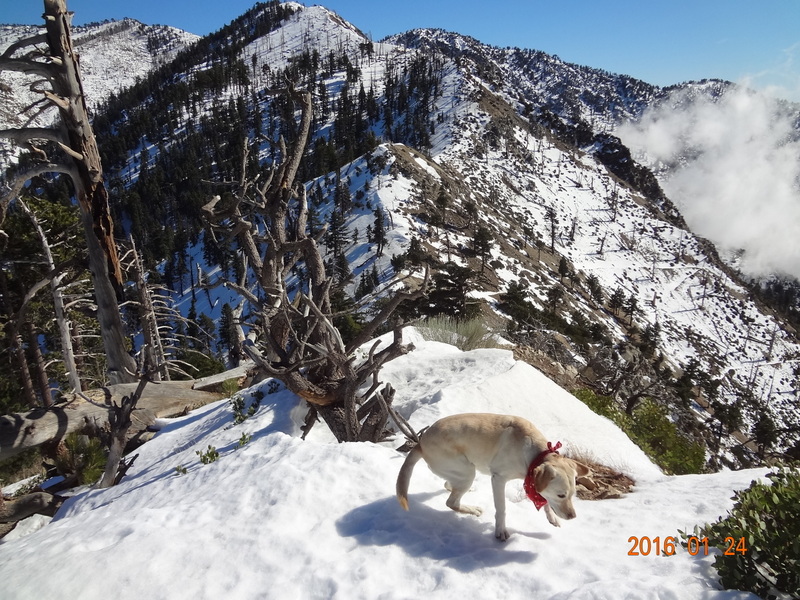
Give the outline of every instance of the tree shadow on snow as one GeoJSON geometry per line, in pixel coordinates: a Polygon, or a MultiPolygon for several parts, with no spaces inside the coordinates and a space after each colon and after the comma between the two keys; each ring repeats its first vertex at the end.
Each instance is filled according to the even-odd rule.
{"type": "Polygon", "coordinates": [[[336,527],[340,535],[357,539],[361,544],[380,546],[397,545],[412,557],[425,557],[440,561],[461,572],[470,572],[476,569],[512,563],[529,563],[536,559],[537,553],[526,550],[514,550],[515,542],[514,537],[520,535],[543,539],[549,538],[549,534],[535,533],[522,533],[512,529],[512,538],[503,544],[494,538],[493,509],[488,522],[485,514],[480,517],[456,513],[445,507],[441,511],[422,503],[435,496],[444,496],[444,492],[411,494],[409,498],[410,508],[408,512],[402,510],[394,495],[353,509],[337,520],[336,527]]]}

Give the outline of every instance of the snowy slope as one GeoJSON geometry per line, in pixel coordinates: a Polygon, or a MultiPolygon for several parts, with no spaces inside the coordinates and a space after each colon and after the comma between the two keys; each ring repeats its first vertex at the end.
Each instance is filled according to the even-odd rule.
{"type": "Polygon", "coordinates": [[[764,469],[672,478],[662,475],[612,423],[596,415],[533,368],[514,361],[506,350],[480,350],[464,353],[444,344],[422,341],[409,330],[418,350],[387,365],[382,375],[397,388],[396,405],[417,429],[446,414],[468,411],[514,413],[530,418],[552,441],[563,441],[568,452],[584,451],[636,478],[635,491],[620,500],[576,501],[577,518],[553,529],[525,498],[519,481],[508,484],[510,541],[503,544],[494,539],[489,478],[479,475],[469,498],[486,509],[481,518],[456,514],[444,507],[445,493],[439,480],[420,462],[411,481],[409,513],[402,511],[394,497],[394,481],[404,457],[389,444],[335,444],[319,424],[304,442],[297,437],[304,409],[286,390],[265,396],[256,416],[235,427],[225,400],[168,423],[155,439],[141,448],[135,466],[119,486],[105,491],[87,490],[68,502],[50,525],[26,537],[0,544],[0,575],[6,600],[36,597],[125,598],[317,598],[527,598],[746,598],[748,594],[718,590],[711,557],[693,557],[679,547],[675,556],[629,556],[630,536],[673,536],[681,529],[715,519],[731,507],[731,494],[765,473],[764,469]],[[194,452],[214,445],[222,456],[215,462],[203,466],[194,452]],[[244,432],[253,436],[242,448],[236,443],[244,432]],[[187,474],[175,474],[179,464],[187,468],[187,474]]]}
{"type": "MultiPolygon", "coordinates": [[[[171,27],[156,25],[150,27],[132,19],[74,28],[72,32],[74,46],[80,58],[82,84],[89,108],[93,109],[112,94],[132,85],[157,67],[168,62],[180,51],[200,39],[196,35],[171,27]]],[[[54,111],[50,110],[37,116],[34,110],[22,113],[32,104],[40,99],[41,95],[30,91],[31,78],[21,74],[9,72],[0,72],[0,129],[25,126],[29,117],[36,116],[31,126],[49,126],[55,117],[54,111]]],[[[18,40],[36,35],[42,31],[39,27],[19,25],[0,25],[0,52],[18,40]]],[[[0,150],[0,168],[4,168],[7,159],[15,154],[4,141],[0,150]]]]}

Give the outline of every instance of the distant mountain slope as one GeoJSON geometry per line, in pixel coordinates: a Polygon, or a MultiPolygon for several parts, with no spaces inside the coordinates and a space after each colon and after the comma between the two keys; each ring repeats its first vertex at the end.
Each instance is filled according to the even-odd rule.
{"type": "MultiPolygon", "coordinates": [[[[73,28],[73,34],[75,46],[80,55],[83,84],[89,106],[94,107],[112,94],[132,85],[155,68],[168,62],[180,51],[196,41],[198,36],[170,27],[158,25],[150,26],[130,19],[73,28]]],[[[32,113],[21,114],[24,109],[38,100],[40,96],[28,90],[28,86],[22,84],[24,77],[16,74],[2,73],[0,77],[0,128],[21,126],[32,113]],[[14,87],[14,94],[9,93],[9,87],[14,87]]],[[[36,26],[0,25],[0,49],[4,49],[17,40],[35,35],[41,30],[36,26]]],[[[45,115],[33,122],[39,124],[48,124],[52,117],[45,115]]]]}

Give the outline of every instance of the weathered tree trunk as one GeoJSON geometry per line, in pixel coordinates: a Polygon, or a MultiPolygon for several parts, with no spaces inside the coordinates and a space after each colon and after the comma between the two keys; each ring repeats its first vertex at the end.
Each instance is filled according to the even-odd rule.
{"type": "Polygon", "coordinates": [[[133,262],[134,282],[138,297],[139,315],[141,319],[144,342],[144,347],[153,349],[155,364],[161,365],[161,368],[153,373],[153,381],[170,380],[169,373],[166,364],[166,356],[158,327],[158,323],[152,299],[152,295],[144,276],[144,269],[134,242],[130,237],[133,255],[133,262]]]}
{"type": "Polygon", "coordinates": [[[103,436],[109,449],[109,453],[103,476],[97,486],[99,488],[107,488],[117,484],[121,466],[126,472],[127,468],[122,463],[128,432],[132,424],[131,415],[136,406],[149,379],[149,371],[146,360],[144,372],[135,391],[131,394],[123,397],[122,401],[118,406],[115,402],[109,408],[108,422],[110,427],[103,436]]]}
{"type": "Polygon", "coordinates": [[[91,127],[80,77],[79,60],[72,44],[69,19],[65,0],[44,0],[47,40],[51,56],[61,61],[60,68],[52,70],[55,76],[52,80],[54,96],[50,99],[58,106],[67,135],[69,150],[77,176],[75,180],[75,192],[81,212],[89,253],[89,263],[98,310],[101,334],[106,352],[109,377],[112,383],[135,382],[135,361],[126,351],[126,339],[116,296],[121,293],[123,279],[115,242],[113,222],[109,210],[107,191],[103,182],[103,171],[95,138],[91,127]]]}
{"type": "Polygon", "coordinates": [[[31,128],[0,130],[0,136],[22,143],[44,140],[53,141],[67,156],[67,162],[50,162],[42,150],[45,160],[20,173],[11,183],[9,191],[0,200],[0,222],[4,216],[7,204],[18,195],[27,180],[37,175],[56,172],[69,175],[73,182],[89,253],[89,266],[93,281],[101,334],[106,354],[108,374],[111,383],[134,381],[135,361],[126,351],[127,343],[117,300],[122,288],[122,273],[113,236],[114,232],[98,149],[90,123],[80,77],[78,57],[73,48],[65,0],[44,0],[46,34],[14,42],[0,57],[0,69],[35,75],[51,86],[51,90],[42,90],[45,101],[58,108],[61,118],[61,129],[31,128]],[[20,50],[34,46],[45,41],[50,51],[47,56],[33,51],[22,59],[14,56],[20,50]]]}
{"type": "Polygon", "coordinates": [[[48,516],[54,516],[58,508],[63,503],[63,499],[57,497],[45,492],[35,492],[13,500],[6,500],[0,499],[0,523],[15,523],[34,514],[44,514],[48,516]]]}
{"type": "Polygon", "coordinates": [[[381,440],[388,414],[385,402],[368,404],[368,408],[358,410],[379,388],[378,372],[384,363],[409,351],[413,346],[403,345],[400,327],[396,327],[394,342],[379,351],[374,345],[365,361],[356,361],[356,350],[372,338],[378,327],[385,325],[401,301],[414,297],[422,292],[395,292],[376,317],[366,324],[357,339],[346,345],[334,325],[330,297],[333,280],[327,274],[317,242],[326,230],[311,236],[307,230],[308,210],[305,186],[295,180],[310,130],[312,115],[311,93],[290,87],[283,91],[301,111],[296,138],[291,149],[281,139],[280,162],[273,166],[264,183],[256,188],[256,180],[246,177],[247,145],[245,140],[243,166],[234,205],[218,209],[219,195],[203,207],[213,230],[222,230],[229,239],[235,237],[257,279],[265,301],[242,283],[226,281],[224,285],[240,293],[258,315],[259,322],[252,327],[262,333],[263,353],[251,343],[243,346],[244,351],[270,375],[279,379],[292,391],[312,405],[305,433],[319,414],[339,441],[381,440]],[[300,263],[304,264],[308,279],[308,293],[287,290],[287,279],[300,263]],[[371,377],[374,383],[363,395],[358,392],[371,377]],[[255,223],[266,223],[267,232],[258,232],[255,223]]]}
{"type": "Polygon", "coordinates": [[[13,351],[20,371],[20,377],[23,387],[24,395],[26,402],[30,407],[34,408],[38,406],[37,398],[24,349],[22,345],[21,337],[19,334],[15,334],[12,340],[13,351]]]}
{"type": "Polygon", "coordinates": [[[27,320],[25,327],[28,337],[28,346],[33,358],[33,363],[36,376],[35,383],[38,388],[42,406],[46,408],[52,404],[51,393],[49,382],[37,332],[33,324],[27,320]]]}

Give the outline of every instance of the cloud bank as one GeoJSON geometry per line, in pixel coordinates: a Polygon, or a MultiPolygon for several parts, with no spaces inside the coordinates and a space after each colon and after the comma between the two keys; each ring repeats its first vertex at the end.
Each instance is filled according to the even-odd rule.
{"type": "Polygon", "coordinates": [[[641,161],[655,170],[666,193],[679,208],[694,232],[713,241],[723,251],[744,250],[739,268],[747,275],[762,276],[777,273],[800,278],[800,139],[798,106],[748,90],[745,86],[734,86],[719,97],[691,87],[676,91],[664,102],[644,114],[639,122],[624,125],[616,132],[641,161]]]}

